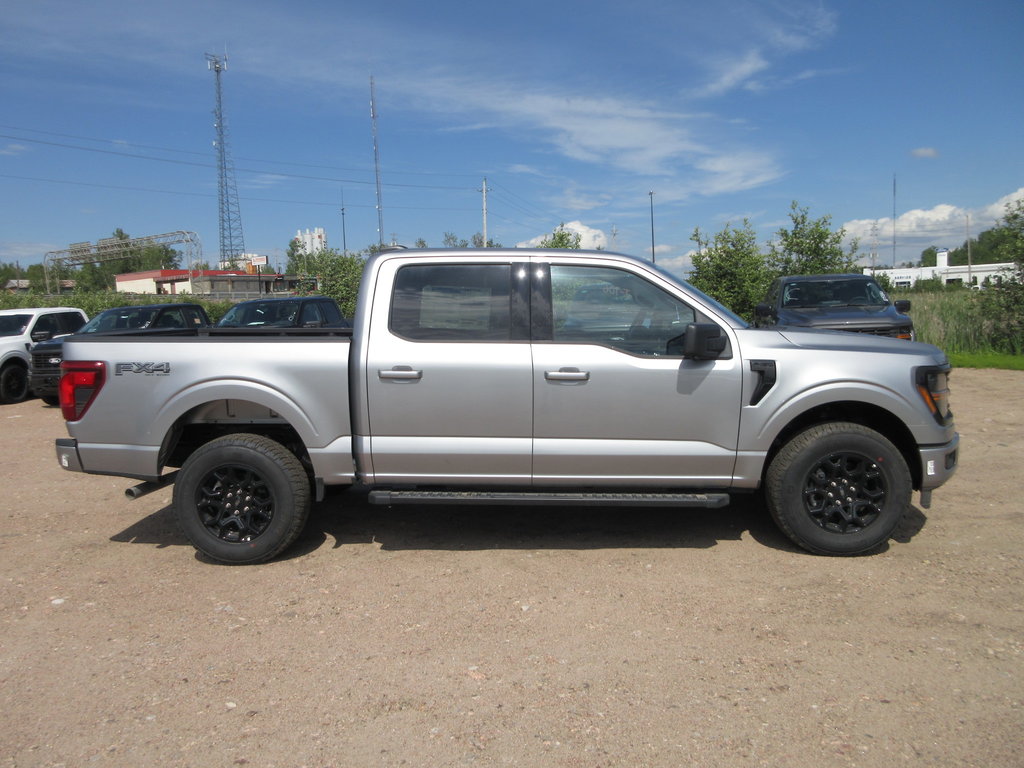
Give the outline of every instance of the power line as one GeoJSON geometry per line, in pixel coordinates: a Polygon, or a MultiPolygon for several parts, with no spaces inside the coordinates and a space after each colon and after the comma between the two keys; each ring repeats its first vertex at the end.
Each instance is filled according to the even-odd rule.
{"type": "MultiPolygon", "coordinates": [[[[106,149],[79,146],[0,133],[0,138],[4,138],[56,147],[150,161],[204,168],[216,168],[214,164],[148,156],[106,149]]],[[[273,172],[274,175],[284,178],[352,184],[371,185],[373,181],[357,179],[306,175],[282,172],[273,172]]],[[[471,192],[476,193],[476,187],[461,187],[438,185],[424,185],[393,183],[384,183],[385,187],[471,192]]],[[[238,167],[234,167],[236,171],[261,175],[266,174],[266,170],[238,167]]]]}
{"type": "MultiPolygon", "coordinates": [[[[1,124],[0,128],[9,130],[24,131],[58,137],[152,150],[170,153],[206,157],[207,153],[184,149],[145,144],[105,138],[100,138],[1,124]]],[[[358,172],[369,172],[368,168],[327,165],[318,163],[303,163],[292,161],[236,156],[237,160],[270,164],[358,172]]],[[[389,173],[398,175],[477,178],[480,174],[468,172],[440,172],[401,170],[389,165],[389,173]]],[[[42,143],[37,140],[22,137],[2,135],[5,138],[42,143]]],[[[74,145],[54,144],[58,146],[90,150],[86,147],[75,147],[74,145]]],[[[147,157],[136,155],[126,155],[130,157],[147,157]]]]}

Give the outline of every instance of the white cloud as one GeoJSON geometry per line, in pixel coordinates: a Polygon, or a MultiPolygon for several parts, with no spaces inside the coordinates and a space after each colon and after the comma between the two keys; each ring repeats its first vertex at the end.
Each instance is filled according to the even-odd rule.
{"type": "Polygon", "coordinates": [[[939,154],[937,149],[932,147],[920,147],[912,150],[911,155],[918,158],[936,158],[939,154]]]}
{"type": "Polygon", "coordinates": [[[16,144],[7,144],[6,146],[0,149],[0,155],[14,156],[23,154],[28,151],[28,147],[26,145],[16,144]]]}
{"type": "Polygon", "coordinates": [[[710,96],[718,95],[732,90],[748,82],[753,75],[763,71],[769,67],[769,63],[758,50],[751,50],[740,57],[720,62],[713,75],[713,79],[700,90],[699,95],[710,96]]]}
{"type": "MultiPolygon", "coordinates": [[[[572,233],[576,233],[581,236],[580,249],[590,250],[607,248],[607,238],[603,230],[592,228],[579,221],[573,221],[562,224],[560,228],[572,233]]],[[[549,237],[551,233],[546,233],[523,242],[518,243],[516,247],[525,248],[536,247],[540,245],[542,241],[549,237]]]]}
{"type": "Polygon", "coordinates": [[[658,266],[683,279],[688,275],[692,268],[692,259],[696,252],[692,249],[681,255],[665,256],[661,252],[671,252],[673,249],[669,246],[660,246],[655,249],[658,266]]]}
{"type": "MultiPolygon", "coordinates": [[[[928,209],[913,209],[900,214],[896,220],[896,239],[898,247],[915,251],[913,255],[930,246],[945,247],[957,247],[963,243],[969,230],[972,238],[977,237],[979,233],[995,226],[1005,213],[1005,205],[1024,198],[1024,186],[991,204],[974,209],[960,207],[949,204],[940,204],[928,209]]],[[[880,251],[885,251],[892,242],[893,230],[893,221],[891,217],[884,218],[852,220],[843,224],[848,240],[854,237],[859,238],[862,252],[870,252],[873,240],[877,240],[880,251]]]]}

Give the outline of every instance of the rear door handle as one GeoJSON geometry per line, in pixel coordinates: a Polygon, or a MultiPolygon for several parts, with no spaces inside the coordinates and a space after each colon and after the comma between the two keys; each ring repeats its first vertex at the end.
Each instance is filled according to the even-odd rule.
{"type": "Polygon", "coordinates": [[[422,371],[418,370],[414,370],[408,366],[395,366],[390,370],[378,370],[378,377],[383,380],[418,380],[422,378],[422,371]]]}
{"type": "Polygon", "coordinates": [[[567,368],[561,368],[557,371],[546,371],[544,375],[546,380],[553,381],[588,381],[590,376],[589,372],[581,371],[577,368],[567,368]]]}

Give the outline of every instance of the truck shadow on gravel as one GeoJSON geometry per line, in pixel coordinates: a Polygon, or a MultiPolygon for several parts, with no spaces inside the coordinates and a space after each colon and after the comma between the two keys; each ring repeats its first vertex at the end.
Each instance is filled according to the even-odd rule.
{"type": "MultiPolygon", "coordinates": [[[[388,507],[369,505],[365,495],[357,492],[333,492],[322,502],[315,504],[303,534],[278,560],[301,557],[326,546],[334,550],[347,545],[374,544],[386,551],[417,550],[472,551],[476,550],[656,548],[712,548],[720,542],[753,538],[759,545],[794,553],[803,553],[777,529],[759,496],[737,497],[723,509],[673,510],[623,507],[569,508],[554,506],[402,506],[388,507]]],[[[110,538],[114,542],[152,545],[158,548],[190,545],[177,523],[173,509],[169,505],[150,514],[110,538]]],[[[891,539],[897,543],[908,543],[925,527],[926,516],[913,506],[891,539]]],[[[892,542],[878,551],[885,552],[892,542]]]]}

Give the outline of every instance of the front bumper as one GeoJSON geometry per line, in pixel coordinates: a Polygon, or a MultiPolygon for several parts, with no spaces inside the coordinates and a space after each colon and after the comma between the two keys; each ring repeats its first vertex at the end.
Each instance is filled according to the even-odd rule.
{"type": "Polygon", "coordinates": [[[30,378],[30,388],[34,395],[38,397],[43,396],[54,396],[58,395],[59,389],[60,374],[44,374],[42,375],[33,373],[30,378]]]}
{"type": "Polygon", "coordinates": [[[931,491],[942,485],[955,474],[959,457],[959,434],[956,433],[951,441],[941,446],[930,446],[919,449],[921,464],[921,502],[923,507],[927,508],[930,504],[931,491]]]}

